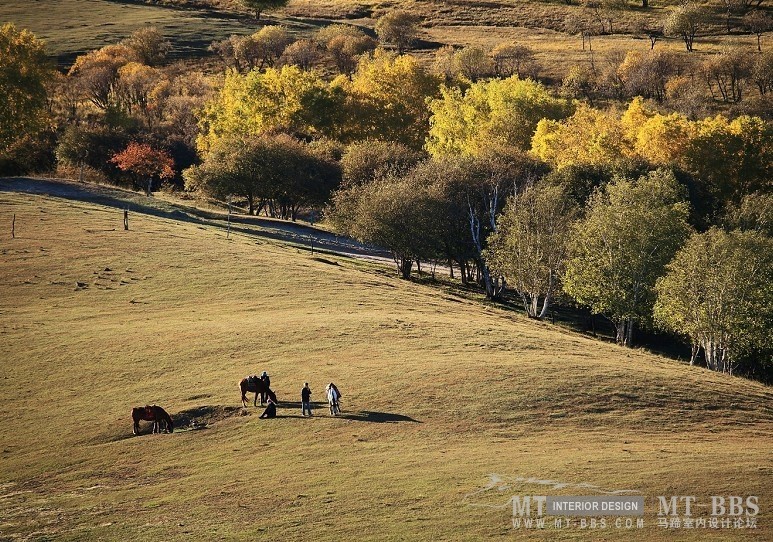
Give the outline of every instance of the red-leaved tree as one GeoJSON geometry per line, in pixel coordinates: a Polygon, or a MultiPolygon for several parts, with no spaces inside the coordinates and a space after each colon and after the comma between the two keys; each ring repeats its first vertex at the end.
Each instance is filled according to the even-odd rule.
{"type": "Polygon", "coordinates": [[[174,162],[172,158],[166,151],[153,149],[149,144],[132,142],[122,151],[114,155],[110,161],[123,171],[127,171],[136,175],[139,179],[147,181],[147,194],[150,196],[153,179],[158,178],[162,180],[174,177],[174,162]]]}

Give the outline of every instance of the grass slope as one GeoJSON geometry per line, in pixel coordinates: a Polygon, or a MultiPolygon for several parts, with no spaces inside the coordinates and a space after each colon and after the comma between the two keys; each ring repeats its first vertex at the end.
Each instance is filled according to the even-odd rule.
{"type": "Polygon", "coordinates": [[[480,540],[485,539],[576,540],[769,540],[771,529],[773,414],[770,389],[753,382],[720,376],[648,354],[597,342],[396,278],[390,270],[340,257],[314,258],[298,249],[241,234],[227,241],[222,229],[133,214],[130,232],[123,231],[120,211],[89,203],[4,192],[0,195],[0,401],[3,407],[0,442],[0,539],[115,540],[480,540]],[[507,500],[512,494],[596,494],[594,488],[556,488],[516,477],[639,491],[648,500],[647,528],[639,530],[513,532],[507,500]],[[655,495],[696,495],[704,505],[709,495],[759,495],[762,513],[755,531],[680,530],[667,535],[653,515],[655,495]],[[172,435],[131,436],[130,407],[152,402],[162,405],[177,419],[210,422],[205,430],[178,430],[172,435]],[[241,412],[237,383],[243,375],[267,370],[282,404],[277,420],[258,420],[256,408],[241,412]],[[345,416],[333,420],[320,407],[314,419],[302,419],[296,402],[303,382],[309,380],[317,402],[331,379],[342,389],[345,416]],[[11,214],[16,214],[16,240],[9,236],[11,214]],[[494,473],[510,483],[489,486],[494,473]]]}
{"type": "MultiPolygon", "coordinates": [[[[225,38],[233,34],[250,34],[259,29],[254,20],[241,18],[232,14],[200,9],[186,9],[104,0],[3,0],[0,4],[0,23],[11,22],[21,28],[28,28],[39,38],[45,40],[49,54],[58,58],[61,64],[69,66],[77,55],[120,41],[136,30],[148,26],[154,26],[170,40],[173,46],[170,56],[174,59],[203,55],[213,40],[225,38]]],[[[295,24],[291,30],[296,31],[303,28],[303,24],[295,24]]]]}
{"type": "MultiPolygon", "coordinates": [[[[377,18],[391,9],[407,9],[422,18],[421,35],[425,49],[412,52],[429,65],[434,61],[434,50],[442,44],[461,46],[472,45],[491,48],[502,42],[514,42],[530,46],[541,66],[540,77],[556,81],[561,79],[572,65],[604,62],[608,55],[631,50],[648,51],[651,43],[638,29],[644,19],[656,26],[678,2],[674,0],[659,2],[644,10],[632,1],[628,9],[613,14],[614,34],[593,37],[594,56],[583,50],[580,38],[565,33],[566,16],[583,12],[581,6],[558,1],[522,0],[483,1],[479,0],[412,0],[405,2],[378,2],[346,0],[291,0],[287,7],[270,13],[259,23],[252,19],[236,0],[177,0],[183,6],[146,4],[138,1],[102,0],[4,0],[0,5],[0,22],[10,21],[21,27],[28,28],[47,42],[49,52],[58,58],[63,66],[69,65],[77,55],[118,41],[137,29],[149,25],[156,26],[173,44],[171,58],[178,59],[205,55],[210,42],[235,34],[249,34],[258,30],[261,24],[284,24],[298,37],[307,37],[321,26],[338,21],[372,29],[377,18]]],[[[711,24],[702,26],[695,44],[695,52],[683,57],[695,60],[729,46],[740,46],[752,52],[756,49],[756,38],[742,33],[743,25],[738,17],[733,18],[733,34],[725,34],[722,4],[717,0],[705,3],[712,15],[711,24]]],[[[684,46],[678,38],[660,40],[656,48],[684,52],[684,46]]]]}

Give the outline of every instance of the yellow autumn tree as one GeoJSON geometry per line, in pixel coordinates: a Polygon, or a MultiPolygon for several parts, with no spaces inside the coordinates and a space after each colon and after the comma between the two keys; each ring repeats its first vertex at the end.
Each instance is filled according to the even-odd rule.
{"type": "Polygon", "coordinates": [[[54,72],[46,55],[44,43],[27,30],[19,30],[11,23],[0,26],[0,161],[18,143],[24,141],[25,136],[33,136],[46,125],[46,108],[47,93],[45,83],[54,76],[54,72]]]}
{"type": "Polygon", "coordinates": [[[455,154],[476,156],[491,146],[514,147],[524,150],[528,149],[536,128],[541,119],[557,120],[565,118],[573,112],[573,105],[566,100],[552,96],[544,86],[529,79],[523,80],[515,76],[502,80],[482,81],[471,85],[465,93],[456,88],[443,88],[440,97],[429,104],[432,114],[430,130],[426,148],[433,155],[451,155],[455,154]]]}
{"type": "Polygon", "coordinates": [[[722,115],[695,121],[695,130],[684,153],[684,167],[693,173],[721,203],[739,202],[744,195],[757,191],[773,191],[773,126],[758,117],[741,116],[731,121],[722,115]]]}
{"type": "Polygon", "coordinates": [[[648,108],[641,97],[637,97],[631,103],[620,119],[628,145],[632,147],[635,154],[651,164],[658,166],[681,163],[694,130],[693,124],[683,115],[676,113],[665,115],[660,114],[648,108]]]}
{"type": "Polygon", "coordinates": [[[263,73],[252,71],[244,75],[232,70],[226,74],[223,86],[219,93],[204,106],[199,118],[200,134],[197,139],[197,146],[201,152],[206,152],[219,139],[235,135],[246,136],[257,136],[270,131],[284,131],[303,134],[326,134],[336,122],[333,118],[341,108],[334,93],[318,74],[301,70],[294,66],[286,66],[280,69],[269,68],[263,73]]]}
{"type": "Polygon", "coordinates": [[[544,119],[538,122],[530,149],[535,156],[559,169],[572,165],[600,165],[607,166],[617,164],[635,155],[633,149],[625,136],[625,131],[621,122],[615,115],[597,110],[581,104],[572,116],[560,122],[544,119]]]}
{"type": "Polygon", "coordinates": [[[348,142],[369,139],[395,141],[415,149],[421,148],[428,132],[430,112],[426,104],[427,100],[439,94],[439,78],[425,70],[413,56],[399,55],[378,49],[371,55],[366,55],[361,58],[351,80],[342,75],[333,81],[332,87],[341,90],[345,95],[344,120],[340,130],[341,139],[348,142]]]}

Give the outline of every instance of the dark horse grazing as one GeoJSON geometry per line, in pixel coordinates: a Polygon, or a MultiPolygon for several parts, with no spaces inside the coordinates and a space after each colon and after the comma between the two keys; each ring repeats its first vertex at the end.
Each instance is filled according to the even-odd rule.
{"type": "Polygon", "coordinates": [[[167,412],[161,407],[154,405],[147,405],[144,407],[134,407],[132,410],[132,416],[134,423],[134,429],[133,431],[136,436],[139,432],[139,421],[149,421],[153,422],[152,433],[161,433],[165,425],[165,432],[173,433],[173,423],[171,418],[167,412]]]}
{"type": "Polygon", "coordinates": [[[273,391],[269,389],[265,382],[255,375],[243,378],[239,383],[240,387],[243,406],[246,407],[247,401],[246,393],[250,392],[255,393],[254,406],[257,406],[257,398],[260,393],[266,393],[274,403],[278,403],[277,399],[273,391]]]}

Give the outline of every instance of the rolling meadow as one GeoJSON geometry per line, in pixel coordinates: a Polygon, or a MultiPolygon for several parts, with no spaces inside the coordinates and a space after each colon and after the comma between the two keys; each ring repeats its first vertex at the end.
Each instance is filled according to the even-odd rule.
{"type": "Polygon", "coordinates": [[[773,529],[773,360],[769,337],[773,312],[773,176],[771,9],[767,2],[719,2],[571,0],[292,0],[255,18],[254,2],[235,0],[2,0],[0,15],[0,541],[308,541],[768,541],[773,529]],[[526,526],[516,509],[523,496],[643,496],[642,523],[580,522],[526,526]],[[664,501],[693,496],[692,518],[712,520],[712,497],[741,498],[747,507],[724,525],[681,523],[685,516],[661,514],[664,501]],[[239,381],[266,371],[279,400],[277,419],[259,419],[262,408],[240,402],[239,381]],[[176,423],[172,435],[132,432],[132,407],[163,406],[176,423]],[[342,393],[342,416],[329,416],[324,389],[332,381],[342,393]],[[300,393],[305,381],[311,386],[314,417],[301,416],[300,393]],[[692,53],[676,30],[677,23],[698,25],[692,53]]]}
{"type": "Polygon", "coordinates": [[[131,213],[130,231],[123,231],[121,210],[62,198],[1,192],[0,398],[4,411],[0,434],[0,537],[9,540],[181,540],[185,539],[268,540],[480,540],[484,539],[599,540],[765,540],[770,527],[772,427],[771,390],[763,385],[694,368],[641,351],[614,346],[450,293],[439,296],[436,287],[400,280],[386,267],[331,254],[319,255],[242,231],[227,239],[224,228],[131,213]],[[627,490],[646,497],[645,529],[514,531],[511,495],[578,494],[627,490]],[[761,510],[756,529],[663,531],[655,518],[656,495],[697,495],[699,515],[706,515],[709,495],[759,495],[761,510]],[[258,420],[259,409],[240,407],[238,382],[244,375],[268,371],[280,402],[278,419],[258,420]],[[173,435],[131,435],[130,408],[157,402],[179,423],[173,435]],[[329,380],[341,388],[344,416],[331,418],[320,401],[329,380]],[[298,400],[304,380],[310,382],[316,407],[314,418],[301,418],[298,400]],[[15,240],[9,237],[11,214],[16,215],[15,240]]]}

